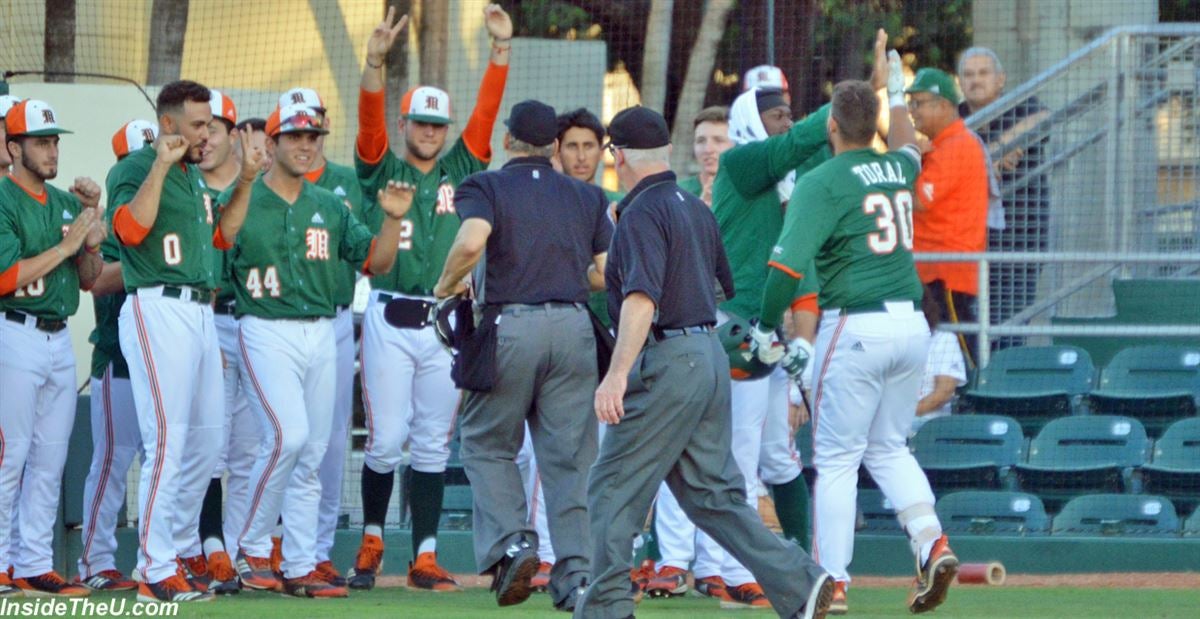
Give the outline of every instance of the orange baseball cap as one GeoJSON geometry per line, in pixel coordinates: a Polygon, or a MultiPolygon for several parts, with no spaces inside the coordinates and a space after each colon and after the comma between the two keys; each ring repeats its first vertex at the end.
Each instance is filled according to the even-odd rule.
{"type": "Polygon", "coordinates": [[[156,123],[145,120],[137,119],[129,122],[122,126],[112,137],[112,147],[115,156],[120,159],[133,151],[141,148],[147,144],[153,143],[158,135],[158,127],[156,123]]]}
{"type": "Polygon", "coordinates": [[[54,111],[46,102],[40,100],[28,99],[16,104],[10,109],[5,117],[6,131],[9,136],[46,136],[64,134],[72,132],[62,128],[58,125],[54,111]]]}
{"type": "Polygon", "coordinates": [[[238,118],[236,108],[231,98],[216,89],[210,89],[210,102],[211,112],[214,118],[220,118],[225,120],[236,126],[238,118]]]}

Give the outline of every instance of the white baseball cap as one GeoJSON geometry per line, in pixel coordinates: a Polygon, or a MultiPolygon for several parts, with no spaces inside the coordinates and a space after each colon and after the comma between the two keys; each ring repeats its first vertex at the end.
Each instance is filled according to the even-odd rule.
{"type": "Polygon", "coordinates": [[[148,120],[137,119],[129,122],[122,126],[112,137],[112,147],[115,156],[119,159],[140,148],[147,144],[154,142],[158,135],[158,127],[156,123],[148,120]]]}
{"type": "Polygon", "coordinates": [[[442,90],[431,86],[419,86],[408,91],[401,100],[401,113],[406,119],[435,124],[450,124],[452,120],[449,94],[442,90]]]}
{"type": "Polygon", "coordinates": [[[302,105],[312,109],[323,115],[326,113],[327,109],[318,93],[313,89],[301,87],[297,87],[289,90],[281,95],[278,104],[280,108],[285,108],[292,105],[302,105]]]}
{"type": "Polygon", "coordinates": [[[0,95],[0,119],[4,119],[11,108],[21,101],[21,98],[10,95],[0,95]]]}
{"type": "Polygon", "coordinates": [[[759,86],[780,88],[786,92],[789,90],[787,79],[783,72],[780,68],[770,65],[760,65],[749,70],[745,73],[743,81],[743,91],[749,90],[759,86]]]}
{"type": "Polygon", "coordinates": [[[327,135],[328,131],[324,128],[321,116],[316,110],[305,105],[294,104],[283,107],[277,107],[267,120],[265,130],[268,136],[275,137],[283,133],[309,132],[327,135]]]}
{"type": "Polygon", "coordinates": [[[58,125],[54,110],[45,102],[40,100],[28,99],[14,104],[5,117],[7,136],[47,136],[63,134],[72,132],[62,128],[58,125]]]}
{"type": "Polygon", "coordinates": [[[231,98],[216,89],[210,89],[210,104],[211,112],[214,118],[220,118],[225,120],[236,126],[238,118],[236,108],[231,98]]]}

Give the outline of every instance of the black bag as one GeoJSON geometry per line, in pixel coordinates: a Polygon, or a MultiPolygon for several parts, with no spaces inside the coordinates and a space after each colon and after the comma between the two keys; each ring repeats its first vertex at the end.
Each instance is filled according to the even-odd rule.
{"type": "Polygon", "coordinates": [[[598,316],[588,306],[587,311],[590,319],[595,339],[597,367],[599,380],[603,380],[608,371],[615,346],[615,337],[603,324],[598,316]]]}
{"type": "MultiPolygon", "coordinates": [[[[477,326],[469,312],[461,312],[456,320],[455,339],[458,346],[458,353],[455,357],[452,366],[452,378],[459,389],[487,392],[494,387],[496,375],[497,327],[500,316],[500,305],[484,306],[477,326]]],[[[470,308],[470,303],[462,305],[470,308]]]]}

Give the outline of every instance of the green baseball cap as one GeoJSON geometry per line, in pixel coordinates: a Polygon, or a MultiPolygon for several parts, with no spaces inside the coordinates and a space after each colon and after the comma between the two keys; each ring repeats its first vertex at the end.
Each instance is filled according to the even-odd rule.
{"type": "Polygon", "coordinates": [[[942,97],[957,106],[963,100],[953,77],[943,71],[933,68],[922,68],[917,73],[912,83],[906,91],[907,93],[928,92],[942,97]]]}

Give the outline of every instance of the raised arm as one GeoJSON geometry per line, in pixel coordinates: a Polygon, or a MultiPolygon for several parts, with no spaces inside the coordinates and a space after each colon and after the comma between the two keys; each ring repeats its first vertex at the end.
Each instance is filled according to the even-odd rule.
{"type": "Polygon", "coordinates": [[[491,157],[490,140],[505,88],[508,68],[513,28],[511,18],[499,5],[493,3],[484,8],[485,26],[493,40],[488,66],[480,85],[475,107],[462,133],[462,138],[469,151],[480,161],[489,162],[491,157]]]}
{"type": "Polygon", "coordinates": [[[186,139],[180,135],[163,135],[155,142],[156,158],[136,194],[128,204],[120,205],[114,215],[114,230],[121,243],[130,246],[136,246],[143,240],[156,221],[165,177],[172,166],[180,162],[189,149],[186,139]]]}
{"type": "Polygon", "coordinates": [[[230,249],[245,220],[252,186],[259,170],[264,155],[260,149],[253,144],[251,127],[247,125],[239,132],[243,154],[241,171],[229,202],[222,209],[219,220],[219,224],[213,240],[214,246],[222,250],[230,249]]]}
{"type": "Polygon", "coordinates": [[[360,93],[358,113],[359,127],[356,142],[356,152],[361,159],[370,163],[378,162],[382,158],[388,147],[383,70],[385,60],[397,37],[408,23],[408,16],[404,15],[393,23],[395,16],[395,7],[389,7],[384,20],[377,25],[368,39],[365,65],[360,83],[360,93]]]}
{"type": "MultiPolygon", "coordinates": [[[[892,151],[898,150],[904,146],[916,146],[916,133],[909,115],[904,92],[904,77],[902,71],[900,57],[894,49],[887,53],[888,76],[887,83],[888,94],[889,116],[888,149],[892,151]]],[[[877,58],[883,51],[877,45],[876,52],[877,58]]]]}

